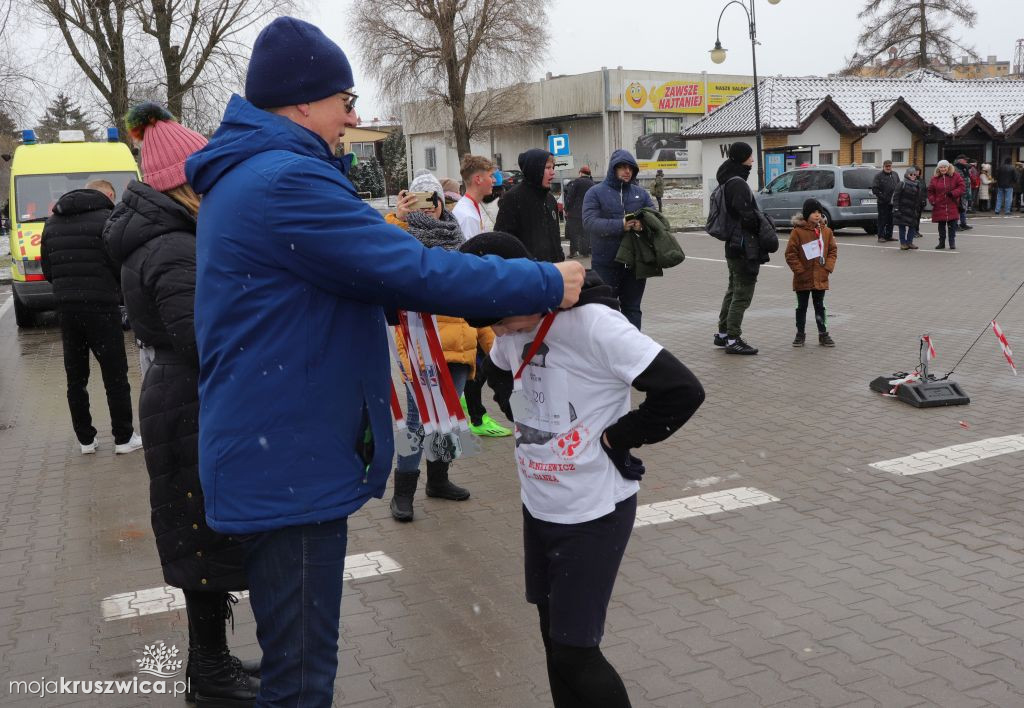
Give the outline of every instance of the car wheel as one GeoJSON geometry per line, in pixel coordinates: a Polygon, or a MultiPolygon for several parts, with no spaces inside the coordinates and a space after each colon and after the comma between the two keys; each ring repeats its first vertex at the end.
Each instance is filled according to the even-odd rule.
{"type": "Polygon", "coordinates": [[[15,320],[17,327],[22,328],[32,327],[35,323],[35,317],[31,310],[23,303],[18,296],[16,291],[12,289],[13,308],[15,316],[15,320]]]}

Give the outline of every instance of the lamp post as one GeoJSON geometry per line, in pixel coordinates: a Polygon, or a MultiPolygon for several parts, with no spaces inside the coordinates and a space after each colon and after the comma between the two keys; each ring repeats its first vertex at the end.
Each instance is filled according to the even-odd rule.
{"type": "MultiPolygon", "coordinates": [[[[759,191],[764,188],[764,175],[762,137],[759,98],[759,90],[756,63],[756,23],[755,0],[749,0],[749,7],[741,0],[730,0],[721,11],[716,29],[716,40],[714,48],[710,52],[711,60],[718,65],[726,60],[727,50],[721,46],[720,37],[720,24],[725,11],[730,5],[739,5],[747,15],[752,52],[753,82],[755,114],[756,156],[759,191]]],[[[775,5],[782,0],[768,0],[769,4],[775,5]]]]}

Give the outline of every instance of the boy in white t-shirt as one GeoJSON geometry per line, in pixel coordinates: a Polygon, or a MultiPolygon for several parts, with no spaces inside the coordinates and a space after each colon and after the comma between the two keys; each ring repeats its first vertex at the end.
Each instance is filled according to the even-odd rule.
{"type": "MultiPolygon", "coordinates": [[[[515,453],[523,505],[526,596],[538,609],[554,706],[617,708],[630,705],[623,683],[600,649],[608,603],[635,518],[639,482],[645,470],[642,462],[630,454],[631,448],[664,440],[681,427],[703,402],[704,392],[697,378],[669,352],[629,323],[619,311],[614,293],[595,273],[588,272],[579,304],[570,310],[541,316],[508,318],[493,326],[497,337],[486,363],[487,378],[504,413],[516,422],[515,453]],[[646,400],[631,412],[631,387],[647,393],[646,400]]],[[[468,241],[460,250],[479,255],[499,255],[506,258],[531,257],[521,242],[510,234],[486,233],[468,241]]]]}
{"type": "Polygon", "coordinates": [[[465,155],[461,161],[460,172],[465,188],[465,193],[455,206],[452,211],[466,240],[483,232],[487,232],[493,229],[493,219],[483,206],[484,199],[492,193],[495,182],[495,165],[488,158],[472,155],[465,155]]]}

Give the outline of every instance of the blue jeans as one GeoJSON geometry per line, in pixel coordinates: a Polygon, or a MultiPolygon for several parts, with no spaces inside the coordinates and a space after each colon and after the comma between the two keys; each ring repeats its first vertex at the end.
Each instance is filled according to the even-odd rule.
{"type": "Polygon", "coordinates": [[[913,240],[917,235],[918,231],[914,226],[908,226],[900,224],[898,225],[899,239],[901,245],[908,245],[912,244],[913,240]]]}
{"type": "Polygon", "coordinates": [[[996,193],[995,214],[998,214],[1005,203],[1005,209],[1004,214],[1008,216],[1011,212],[1013,204],[1013,187],[1008,187],[1006,188],[998,188],[996,193]]]}
{"type": "Polygon", "coordinates": [[[627,269],[624,264],[613,261],[609,263],[592,263],[592,268],[606,284],[612,288],[620,303],[622,314],[640,331],[642,319],[641,303],[646,285],[646,279],[635,279],[633,272],[627,269]]]}
{"type": "MultiPolygon", "coordinates": [[[[408,429],[415,432],[422,442],[424,435],[417,408],[413,397],[407,388],[407,412],[406,421],[408,429]]],[[[422,454],[422,443],[419,449],[412,455],[406,457],[398,456],[396,467],[396,474],[406,474],[418,472],[420,462],[422,454]]],[[[461,397],[470,372],[470,366],[466,364],[448,364],[448,369],[457,392],[461,397]]]]}
{"type": "Polygon", "coordinates": [[[329,707],[332,703],[338,663],[338,646],[343,575],[347,542],[347,517],[332,521],[284,528],[253,535],[247,544],[246,570],[250,587],[250,603],[257,625],[257,637],[263,653],[260,695],[255,705],[260,708],[311,707],[329,707]]]}

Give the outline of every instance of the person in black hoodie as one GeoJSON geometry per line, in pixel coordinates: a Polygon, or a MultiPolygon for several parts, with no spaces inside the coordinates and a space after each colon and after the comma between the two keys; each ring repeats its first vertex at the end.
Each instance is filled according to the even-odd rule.
{"type": "Polygon", "coordinates": [[[259,662],[243,662],[228,653],[225,622],[233,621],[231,606],[238,600],[228,593],[247,589],[242,538],[219,534],[208,527],[198,467],[199,359],[193,323],[196,267],[196,218],[200,201],[184,177],[184,159],[207,143],[205,138],[177,123],[162,107],[147,102],[132,109],[125,120],[135,139],[141,141],[142,169],[147,183],[132,182],[106,224],[104,235],[108,251],[121,270],[126,306],[137,336],[154,350],[154,360],[144,376],[140,401],[140,417],[150,488],[151,520],[166,584],[183,589],[188,618],[189,646],[186,674],[189,684],[187,697],[199,706],[230,705],[237,707],[253,704],[259,692],[259,662]]]}
{"type": "MultiPolygon", "coordinates": [[[[700,381],[676,358],[622,316],[616,295],[593,270],[588,272],[579,302],[573,308],[548,315],[539,328],[540,316],[508,318],[493,326],[497,338],[485,365],[497,404],[517,424],[516,456],[523,506],[524,569],[527,601],[536,605],[554,707],[622,708],[631,705],[622,679],[600,650],[609,599],[635,521],[638,489],[645,467],[630,449],[668,439],[695,413],[705,398],[700,381]],[[633,387],[647,394],[637,410],[631,410],[630,392],[633,387]],[[520,401],[546,401],[540,409],[512,401],[518,388],[520,401]]],[[[492,233],[474,237],[459,249],[465,252],[509,258],[530,257],[521,244],[506,234],[492,233]]]]}
{"type": "Polygon", "coordinates": [[[729,147],[729,156],[718,169],[716,178],[719,185],[724,185],[726,209],[733,231],[724,246],[729,275],[728,286],[720,312],[718,330],[713,341],[715,346],[724,347],[727,354],[756,355],[758,350],[741,339],[743,318],[753,299],[760,263],[767,262],[767,253],[778,249],[777,236],[773,243],[760,237],[762,221],[754,196],[747,182],[754,161],[753,150],[748,143],[736,142],[729,147]]]}
{"type": "Polygon", "coordinates": [[[591,255],[591,248],[590,239],[583,226],[583,207],[584,199],[588,191],[595,186],[590,167],[584,164],[580,169],[578,178],[571,181],[565,186],[564,202],[566,233],[570,246],[570,258],[591,255]]]}
{"type": "Polygon", "coordinates": [[[118,273],[103,246],[102,233],[103,227],[114,206],[114,187],[104,179],[88,182],[85,188],[68,192],[59,199],[45,225],[41,239],[41,264],[44,277],[53,284],[62,338],[64,363],[67,379],[67,397],[74,430],[83,454],[96,453],[96,429],[92,424],[87,386],[90,370],[89,356],[90,350],[99,362],[110,413],[116,454],[129,453],[142,447],[142,439],[134,432],[132,404],[126,353],[119,309],[120,291],[118,273]]]}
{"type": "Polygon", "coordinates": [[[500,198],[498,215],[495,224],[495,231],[510,233],[521,241],[537,260],[555,263],[565,260],[557,214],[557,202],[549,189],[554,176],[554,159],[550,152],[540,149],[531,149],[519,155],[518,162],[524,180],[500,198]]]}

